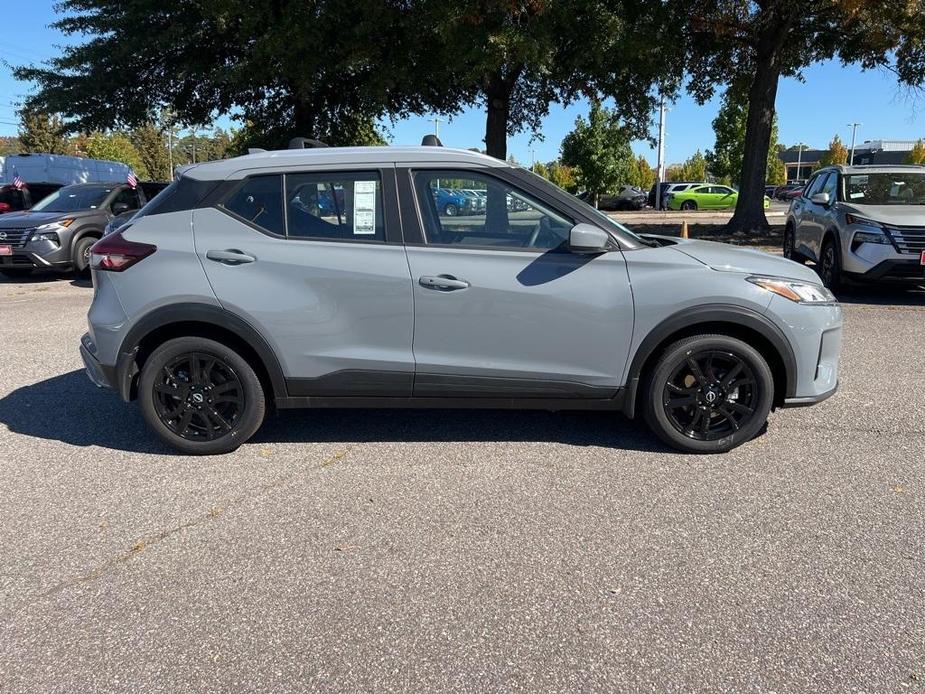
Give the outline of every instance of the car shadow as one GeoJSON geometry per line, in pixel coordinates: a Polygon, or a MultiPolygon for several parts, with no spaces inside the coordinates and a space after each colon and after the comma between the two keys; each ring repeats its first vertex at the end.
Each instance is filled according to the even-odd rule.
{"type": "Polygon", "coordinates": [[[25,277],[17,277],[13,278],[0,275],[0,285],[33,285],[67,281],[73,286],[90,288],[92,285],[92,280],[88,277],[85,278],[77,277],[71,272],[48,270],[45,271],[39,270],[25,277]]]}
{"type": "MultiPolygon", "coordinates": [[[[508,410],[348,410],[318,409],[314,410],[287,410],[269,414],[263,426],[251,440],[256,443],[379,442],[543,442],[651,452],[675,453],[652,435],[642,422],[629,420],[614,412],[559,412],[508,410]]],[[[163,454],[173,452],[148,429],[137,406],[124,404],[116,395],[93,386],[81,369],[15,389],[0,400],[0,423],[19,434],[83,447],[96,446],[128,452],[163,454]]]]}

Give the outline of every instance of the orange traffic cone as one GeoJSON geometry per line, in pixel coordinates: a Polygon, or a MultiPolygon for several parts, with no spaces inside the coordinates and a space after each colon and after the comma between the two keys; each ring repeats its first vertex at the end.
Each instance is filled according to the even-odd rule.
{"type": "Polygon", "coordinates": [[[685,239],[689,238],[688,224],[686,220],[683,220],[681,226],[680,237],[685,239]]]}

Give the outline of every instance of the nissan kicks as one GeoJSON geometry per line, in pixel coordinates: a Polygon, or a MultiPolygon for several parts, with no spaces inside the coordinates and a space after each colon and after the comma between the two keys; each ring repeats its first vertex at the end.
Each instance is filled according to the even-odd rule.
{"type": "Polygon", "coordinates": [[[204,163],[191,168],[124,226],[92,246],[91,261],[95,293],[80,351],[90,378],[128,401],[137,400],[148,424],[166,443],[187,454],[217,454],[235,449],[257,432],[269,408],[333,407],[519,408],[607,410],[643,418],[666,444],[687,452],[722,452],[748,441],[763,429],[772,408],[814,404],[832,395],[837,387],[842,315],[838,303],[809,268],[782,258],[715,243],[636,234],[529,171],[474,152],[425,146],[291,149],[204,163]],[[450,214],[437,203],[445,186],[485,192],[485,215],[450,214]],[[322,198],[331,205],[307,206],[303,201],[322,198]]]}

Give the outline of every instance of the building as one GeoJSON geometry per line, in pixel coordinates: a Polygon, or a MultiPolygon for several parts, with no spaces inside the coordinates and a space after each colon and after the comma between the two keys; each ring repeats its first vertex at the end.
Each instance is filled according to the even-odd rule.
{"type": "MultiPolygon", "coordinates": [[[[853,163],[858,165],[873,164],[904,164],[908,154],[916,144],[916,140],[868,140],[855,146],[854,158],[853,163]]],[[[808,179],[814,170],[820,167],[820,162],[827,149],[805,149],[801,152],[795,149],[782,151],[777,154],[786,167],[788,181],[804,181],[808,179]]]]}

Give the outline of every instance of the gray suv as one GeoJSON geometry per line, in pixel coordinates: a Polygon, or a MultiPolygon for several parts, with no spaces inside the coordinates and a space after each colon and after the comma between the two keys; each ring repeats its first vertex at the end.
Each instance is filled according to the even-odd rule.
{"type": "Polygon", "coordinates": [[[147,423],[167,443],[188,454],[215,454],[235,449],[257,432],[268,408],[336,407],[527,408],[619,411],[630,417],[641,415],[668,445],[691,452],[724,452],[756,436],[773,408],[813,404],[831,396],[837,386],[842,319],[841,307],[807,267],[778,257],[715,243],[637,235],[531,172],[477,153],[424,145],[420,147],[324,148],[263,152],[192,167],[128,223],[92,247],[94,296],[80,350],[91,380],[129,400],[137,399],[147,423]],[[435,191],[446,185],[485,192],[485,213],[446,216],[435,203],[435,191]]]}
{"type": "Polygon", "coordinates": [[[0,274],[12,278],[25,277],[37,269],[73,270],[79,275],[89,272],[90,248],[104,233],[104,229],[113,218],[135,212],[147,202],[144,192],[138,187],[117,183],[85,183],[64,186],[44,198],[29,210],[6,214],[0,217],[0,274]]]}
{"type": "Polygon", "coordinates": [[[791,203],[785,228],[784,255],[797,262],[814,261],[825,286],[836,290],[846,279],[866,281],[925,283],[925,167],[911,165],[893,166],[833,166],[818,170],[809,181],[802,194],[791,203]]]}

